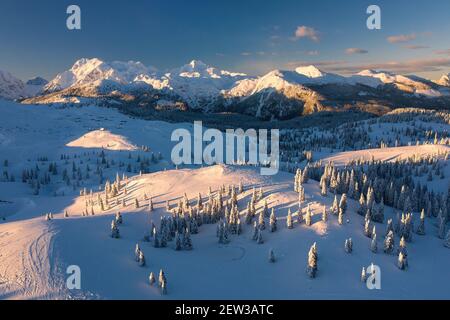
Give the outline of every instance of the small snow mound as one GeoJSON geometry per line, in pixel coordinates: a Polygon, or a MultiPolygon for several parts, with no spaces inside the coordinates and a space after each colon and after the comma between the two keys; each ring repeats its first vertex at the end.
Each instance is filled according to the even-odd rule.
{"type": "Polygon", "coordinates": [[[92,131],[75,140],[68,143],[67,146],[71,147],[92,148],[102,148],[108,150],[112,150],[116,151],[123,150],[137,150],[137,147],[130,143],[125,137],[111,133],[103,128],[92,131]]]}

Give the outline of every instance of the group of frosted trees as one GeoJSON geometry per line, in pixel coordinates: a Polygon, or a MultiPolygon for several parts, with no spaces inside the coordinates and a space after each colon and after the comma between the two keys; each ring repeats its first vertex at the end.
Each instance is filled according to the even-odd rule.
{"type": "Polygon", "coordinates": [[[299,164],[304,161],[311,162],[313,152],[328,149],[332,151],[343,151],[390,147],[421,144],[438,144],[449,145],[450,141],[448,131],[427,123],[432,122],[448,124],[448,113],[422,109],[397,109],[378,118],[360,121],[352,119],[342,124],[342,120],[335,123],[330,127],[327,121],[327,128],[318,126],[301,129],[282,129],[280,133],[281,169],[294,173],[299,164]],[[403,125],[402,122],[407,122],[413,125],[403,125]],[[373,129],[378,129],[376,134],[373,129]],[[382,127],[382,132],[378,128],[382,127]]]}

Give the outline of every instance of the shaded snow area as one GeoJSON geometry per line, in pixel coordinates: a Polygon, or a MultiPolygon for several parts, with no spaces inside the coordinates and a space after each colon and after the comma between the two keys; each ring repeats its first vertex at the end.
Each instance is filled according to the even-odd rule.
{"type": "MultiPolygon", "coordinates": [[[[66,108],[26,105],[0,101],[0,242],[0,298],[5,299],[387,299],[450,299],[450,251],[439,236],[439,218],[433,215],[424,219],[425,235],[414,234],[407,244],[408,270],[399,270],[397,251],[401,237],[395,233],[395,250],[390,255],[382,251],[388,220],[403,211],[384,205],[384,223],[372,222],[378,236],[378,253],[370,251],[372,240],[364,234],[365,217],[357,213],[360,206],[356,197],[349,197],[343,219],[332,213],[335,195],[330,191],[323,195],[320,179],[309,178],[302,183],[301,219],[299,223],[299,190],[294,186],[295,174],[281,171],[276,176],[261,176],[258,167],[217,165],[205,167],[174,168],[169,159],[174,143],[169,141],[173,130],[179,128],[192,129],[192,124],[173,124],[129,118],[113,109],[96,107],[66,108]],[[372,263],[381,268],[381,290],[369,290],[361,280],[361,270],[372,263]],[[165,240],[161,221],[175,221],[189,221],[189,235],[182,227],[182,245],[178,247],[176,234],[165,240]],[[81,290],[72,290],[66,287],[66,268],[72,265],[80,266],[81,274],[81,290]],[[308,253],[314,242],[317,249],[317,272],[314,279],[307,275],[308,253]],[[229,231],[228,241],[223,241],[223,220],[234,214],[226,228],[236,227],[236,218],[240,219],[240,234],[229,231]],[[261,216],[266,224],[257,241],[253,240],[254,230],[253,222],[261,223],[261,216]],[[162,296],[158,283],[160,269],[165,273],[167,294],[162,296]],[[277,230],[271,233],[269,217],[262,214],[266,209],[277,217],[277,230]],[[344,251],[344,241],[351,238],[353,243],[352,254],[344,251]],[[136,261],[135,252],[137,243],[146,263],[136,261]],[[248,222],[248,202],[254,203],[254,217],[248,222]],[[209,205],[217,205],[220,197],[223,204],[222,212],[215,212],[209,205]],[[121,236],[112,238],[112,220],[121,236]],[[157,282],[151,286],[148,278],[153,271],[157,282]],[[275,263],[269,262],[269,249],[274,251],[275,263]],[[292,218],[292,228],[287,227],[288,211],[292,218]],[[323,208],[329,213],[327,221],[323,221],[323,208]],[[190,236],[192,247],[190,251],[185,238],[190,236]],[[199,194],[203,205],[198,211],[199,194]],[[311,224],[305,223],[311,213],[311,224]]],[[[315,158],[342,168],[352,160],[368,164],[373,160],[394,163],[412,158],[436,159],[429,180],[423,163],[420,174],[414,180],[447,194],[450,171],[448,164],[449,146],[439,144],[382,148],[354,151],[335,150],[316,153],[315,158]]],[[[419,224],[420,212],[413,212],[414,230],[419,224]]]]}

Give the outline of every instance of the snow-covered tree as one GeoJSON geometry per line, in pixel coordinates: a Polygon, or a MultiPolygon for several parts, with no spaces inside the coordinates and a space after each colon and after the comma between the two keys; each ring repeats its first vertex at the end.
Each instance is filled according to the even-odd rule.
{"type": "Polygon", "coordinates": [[[120,233],[116,223],[115,220],[113,220],[111,226],[111,237],[114,238],[118,238],[120,237],[120,233]]]}
{"type": "Polygon", "coordinates": [[[408,267],[408,261],[406,256],[405,256],[401,251],[398,256],[398,260],[397,265],[400,270],[406,270],[408,267]]]}
{"type": "Polygon", "coordinates": [[[258,223],[257,225],[256,221],[254,222],[253,231],[252,240],[256,241],[258,237],[259,232],[258,223]]]}
{"type": "Polygon", "coordinates": [[[344,215],[347,209],[347,196],[344,192],[344,194],[342,194],[339,204],[339,208],[342,209],[342,212],[344,215]]]}
{"type": "Polygon", "coordinates": [[[322,220],[323,222],[327,222],[328,220],[328,213],[326,207],[327,206],[323,206],[322,215],[322,220]]]}
{"type": "Polygon", "coordinates": [[[361,282],[366,283],[367,279],[367,276],[365,268],[363,266],[361,274],[361,282]]]}
{"type": "Polygon", "coordinates": [[[164,271],[161,268],[160,271],[158,281],[158,286],[161,287],[163,283],[166,283],[167,281],[164,271]]]}
{"type": "Polygon", "coordinates": [[[258,224],[259,229],[264,230],[265,228],[265,223],[264,216],[265,218],[264,211],[261,211],[259,215],[258,224]]]}
{"type": "Polygon", "coordinates": [[[286,220],[287,227],[288,229],[292,229],[293,228],[293,224],[291,211],[292,210],[288,209],[288,214],[286,220]]]}
{"type": "Polygon", "coordinates": [[[139,255],[139,262],[138,260],[139,266],[143,267],[141,266],[145,266],[146,263],[143,251],[140,250],[139,255]]]}
{"type": "Polygon", "coordinates": [[[269,221],[270,227],[270,232],[275,232],[277,229],[277,219],[274,212],[274,208],[272,208],[272,211],[270,217],[270,223],[269,221]]]}
{"type": "Polygon", "coordinates": [[[177,231],[176,230],[175,239],[175,250],[178,251],[182,250],[182,240],[179,232],[177,231]]]}
{"type": "Polygon", "coordinates": [[[316,277],[317,269],[317,253],[315,247],[315,243],[310,249],[309,253],[308,254],[308,260],[306,272],[310,278],[314,278],[316,277]]]}
{"type": "Polygon", "coordinates": [[[339,225],[343,225],[343,213],[344,213],[342,208],[339,208],[338,219],[338,223],[339,225]]]}
{"type": "Polygon", "coordinates": [[[420,217],[420,221],[418,226],[416,230],[416,234],[421,235],[425,235],[425,211],[426,210],[422,209],[420,217]]]}
{"type": "Polygon", "coordinates": [[[136,244],[135,251],[135,259],[137,263],[139,260],[140,250],[141,252],[139,245],[140,244],[136,244]]]}
{"type": "Polygon", "coordinates": [[[262,230],[260,229],[258,229],[257,240],[256,238],[257,244],[263,244],[264,242],[262,235],[262,230]]]}
{"type": "Polygon", "coordinates": [[[441,217],[437,219],[439,220],[438,232],[438,236],[440,239],[444,239],[446,234],[446,226],[445,219],[441,217]]]}
{"type": "Polygon", "coordinates": [[[444,242],[444,246],[448,248],[450,248],[450,230],[449,230],[446,235],[444,242]]]}
{"type": "Polygon", "coordinates": [[[384,242],[384,247],[383,251],[387,254],[392,254],[394,250],[394,235],[392,231],[390,231],[386,236],[384,242]]]}
{"type": "Polygon", "coordinates": [[[189,228],[186,228],[184,233],[183,236],[183,242],[182,240],[183,245],[183,249],[186,250],[192,250],[193,248],[192,241],[191,241],[189,228]]]}
{"type": "Polygon", "coordinates": [[[335,195],[333,203],[330,209],[331,213],[335,215],[337,215],[338,214],[339,206],[337,198],[337,195],[335,195]]]}
{"type": "Polygon", "coordinates": [[[269,262],[274,263],[276,260],[275,255],[273,249],[270,249],[269,252],[269,262]]]}
{"type": "Polygon", "coordinates": [[[311,226],[312,222],[311,219],[312,221],[312,216],[311,212],[310,205],[308,204],[305,216],[305,223],[307,226],[311,226]]]}
{"type": "Polygon", "coordinates": [[[372,239],[370,249],[373,253],[377,253],[378,251],[377,237],[376,233],[372,235],[372,239]]]}
{"type": "Polygon", "coordinates": [[[348,253],[352,253],[353,249],[353,243],[351,238],[345,240],[345,251],[348,253]]]}
{"type": "Polygon", "coordinates": [[[156,281],[155,276],[153,272],[150,272],[149,278],[149,282],[152,287],[156,281]]]}
{"type": "Polygon", "coordinates": [[[120,212],[117,212],[115,216],[115,219],[117,224],[121,224],[123,223],[123,219],[122,216],[120,212]]]}

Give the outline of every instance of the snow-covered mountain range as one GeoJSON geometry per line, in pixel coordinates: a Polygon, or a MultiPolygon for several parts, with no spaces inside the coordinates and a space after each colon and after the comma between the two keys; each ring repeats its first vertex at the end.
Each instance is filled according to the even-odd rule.
{"type": "Polygon", "coordinates": [[[10,100],[20,99],[29,97],[33,97],[37,95],[42,93],[42,88],[48,83],[44,78],[38,77],[29,80],[25,83],[8,72],[0,70],[0,97],[10,100]]]}
{"type": "Polygon", "coordinates": [[[383,71],[371,70],[364,70],[354,75],[346,76],[325,72],[314,66],[301,66],[292,71],[275,70],[256,78],[242,73],[221,70],[197,60],[191,62],[179,68],[162,72],[136,61],[122,62],[105,62],[96,58],[78,60],[70,69],[59,74],[41,89],[32,94],[24,89],[20,81],[8,75],[0,84],[0,95],[9,99],[17,99],[29,97],[24,103],[52,104],[56,103],[107,104],[118,106],[123,105],[129,106],[134,104],[154,110],[166,109],[199,110],[209,112],[218,112],[231,111],[250,115],[263,119],[284,119],[323,110],[331,110],[349,105],[372,104],[386,106],[392,108],[407,106],[445,108],[450,103],[450,85],[447,74],[436,82],[412,75],[406,76],[383,71]]]}

